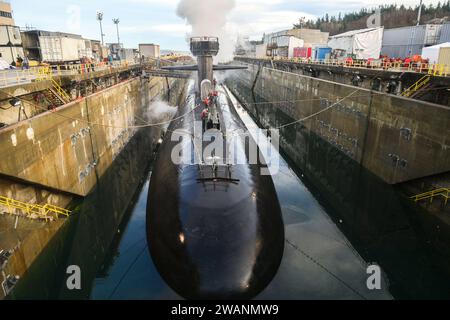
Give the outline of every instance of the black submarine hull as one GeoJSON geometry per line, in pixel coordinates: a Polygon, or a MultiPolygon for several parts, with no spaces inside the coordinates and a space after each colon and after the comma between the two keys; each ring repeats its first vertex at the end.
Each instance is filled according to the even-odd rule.
{"type": "MultiPolygon", "coordinates": [[[[284,227],[279,203],[271,176],[261,175],[261,165],[241,164],[233,165],[231,169],[233,180],[199,180],[202,168],[198,165],[184,164],[180,165],[174,164],[171,158],[172,152],[178,142],[171,141],[171,132],[181,129],[192,133],[193,121],[199,117],[198,110],[187,117],[173,121],[169,127],[167,135],[159,149],[151,179],[147,207],[147,232],[148,244],[152,259],[161,276],[170,287],[181,296],[188,299],[251,299],[263,290],[271,281],[277,272],[283,255],[284,245],[284,227]]],[[[245,128],[232,107],[226,106],[221,108],[222,120],[228,126],[227,130],[245,128]]],[[[179,110],[179,115],[186,114],[193,103],[189,102],[179,110]]],[[[241,153],[245,148],[245,142],[241,141],[241,153]]],[[[227,100],[222,97],[222,102],[227,100]]]]}

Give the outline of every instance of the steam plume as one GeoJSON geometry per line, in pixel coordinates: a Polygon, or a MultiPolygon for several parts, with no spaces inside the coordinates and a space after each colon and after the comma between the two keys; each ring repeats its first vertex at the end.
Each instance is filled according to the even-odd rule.
{"type": "Polygon", "coordinates": [[[235,6],[235,0],[181,0],[177,9],[177,15],[187,21],[192,27],[192,36],[210,36],[219,37],[220,45],[220,51],[216,60],[219,62],[227,62],[233,60],[234,46],[234,42],[226,31],[227,16],[235,6]]]}
{"type": "Polygon", "coordinates": [[[151,123],[163,122],[171,120],[175,114],[177,110],[177,107],[174,107],[170,106],[167,102],[163,101],[154,101],[148,108],[148,109],[145,115],[148,121],[151,123]]]}

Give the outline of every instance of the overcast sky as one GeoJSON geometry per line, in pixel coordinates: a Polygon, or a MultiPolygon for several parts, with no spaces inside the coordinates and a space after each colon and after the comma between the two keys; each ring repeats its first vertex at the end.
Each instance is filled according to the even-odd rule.
{"type": "MultiPolygon", "coordinates": [[[[87,38],[100,39],[99,25],[95,18],[98,9],[104,12],[104,23],[105,42],[117,42],[115,26],[112,22],[112,18],[120,18],[120,25],[121,41],[128,47],[137,47],[137,43],[159,43],[163,49],[182,50],[187,50],[186,40],[186,34],[190,29],[183,20],[176,15],[177,0],[43,0],[39,1],[25,0],[11,0],[15,21],[20,27],[31,26],[43,30],[68,32],[80,34],[87,38]]],[[[380,4],[395,3],[409,5],[417,5],[420,0],[387,0],[379,2],[372,0],[235,0],[236,4],[228,19],[227,29],[234,33],[238,32],[243,35],[248,35],[253,39],[260,37],[265,32],[280,30],[291,27],[301,17],[311,18],[323,16],[327,12],[332,15],[337,13],[358,10],[363,7],[371,8],[380,4]]],[[[425,4],[437,3],[438,0],[424,0],[425,4]]],[[[209,0],[204,0],[206,6],[209,0]]]]}

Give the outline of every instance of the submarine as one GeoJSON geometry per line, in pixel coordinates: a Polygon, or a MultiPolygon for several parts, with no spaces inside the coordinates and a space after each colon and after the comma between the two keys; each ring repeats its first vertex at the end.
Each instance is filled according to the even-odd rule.
{"type": "MultiPolygon", "coordinates": [[[[155,267],[167,285],[183,298],[197,300],[211,299],[218,300],[227,299],[232,300],[253,299],[268,286],[276,274],[281,263],[284,249],[284,226],[279,202],[271,175],[261,175],[262,163],[251,164],[251,161],[239,161],[235,164],[225,163],[223,155],[214,153],[209,157],[201,157],[200,161],[173,162],[174,150],[186,151],[192,161],[208,147],[208,141],[196,146],[192,137],[200,136],[204,138],[211,132],[222,139],[225,146],[229,142],[232,132],[245,129],[226,92],[214,79],[214,71],[241,68],[243,66],[213,65],[213,58],[219,51],[219,38],[207,37],[191,38],[191,51],[197,58],[198,66],[167,67],[172,70],[194,70],[198,72],[197,86],[192,85],[185,104],[179,108],[158,150],[151,177],[147,203],[146,222],[148,247],[155,267]],[[174,132],[181,132],[179,137],[173,138],[174,132]],[[205,118],[205,108],[208,112],[205,118]]],[[[247,159],[246,142],[244,138],[234,135],[236,157],[247,159]]]]}

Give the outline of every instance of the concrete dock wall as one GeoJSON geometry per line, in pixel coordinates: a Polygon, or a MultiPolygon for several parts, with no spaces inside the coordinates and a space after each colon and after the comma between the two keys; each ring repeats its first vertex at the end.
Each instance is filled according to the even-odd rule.
{"type": "MultiPolygon", "coordinates": [[[[152,100],[169,100],[170,105],[178,105],[185,100],[187,80],[167,80],[163,78],[140,79],[136,78],[67,105],[57,110],[59,114],[48,112],[0,131],[0,146],[4,152],[0,165],[2,176],[0,176],[0,195],[32,204],[50,203],[64,208],[74,199],[74,195],[87,195],[81,204],[74,202],[78,209],[75,216],[50,222],[21,218],[9,215],[7,208],[0,207],[0,249],[11,250],[12,254],[0,276],[0,283],[9,275],[32,279],[33,285],[22,292],[27,298],[46,295],[54,299],[54,287],[34,286],[34,282],[57,284],[56,274],[65,275],[65,262],[73,247],[78,248],[78,244],[73,242],[74,230],[78,223],[83,224],[83,234],[76,241],[91,241],[92,255],[74,250],[81,257],[92,257],[86,260],[101,263],[123,217],[143,176],[161,134],[161,128],[157,127],[132,129],[127,126],[148,122],[146,115],[152,111],[152,100]],[[57,256],[52,255],[49,261],[41,257],[41,253],[49,247],[56,248],[57,256]],[[48,261],[54,272],[49,272],[48,261]],[[36,270],[40,275],[35,277],[36,270]]],[[[0,299],[4,299],[4,292],[0,288],[0,299]]],[[[18,284],[19,289],[23,284],[21,279],[18,284]]]]}
{"type": "MultiPolygon", "coordinates": [[[[255,113],[268,107],[277,109],[287,117],[277,125],[279,126],[310,116],[325,109],[331,108],[306,121],[293,124],[296,129],[292,131],[296,154],[306,165],[315,159],[310,158],[309,149],[314,147],[308,141],[304,141],[304,135],[299,135],[297,129],[313,133],[335,147],[339,151],[363,166],[389,184],[394,184],[440,173],[450,171],[450,108],[442,106],[373,91],[273,69],[261,68],[255,65],[249,65],[249,70],[230,73],[227,83],[233,91],[241,95],[249,104],[253,103],[255,113]]],[[[288,126],[282,129],[282,139],[284,131],[290,131],[288,126]]]]}
{"type": "Polygon", "coordinates": [[[129,127],[134,125],[143,114],[152,100],[167,93],[168,87],[173,85],[176,80],[167,81],[163,78],[142,79],[135,78],[71,103],[59,108],[54,112],[49,111],[35,117],[0,130],[0,146],[3,156],[0,162],[0,174],[41,186],[77,195],[84,196],[89,192],[136,131],[137,130],[129,127]]]}

